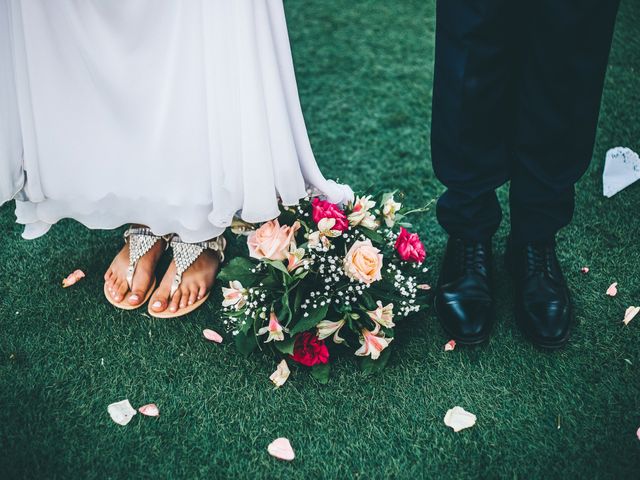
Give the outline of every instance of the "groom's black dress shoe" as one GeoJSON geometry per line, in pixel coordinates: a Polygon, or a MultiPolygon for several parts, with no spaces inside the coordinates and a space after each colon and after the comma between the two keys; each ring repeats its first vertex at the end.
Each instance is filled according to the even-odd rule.
{"type": "Polygon", "coordinates": [[[516,299],[515,309],[516,321],[524,333],[534,344],[547,349],[561,348],[568,340],[572,318],[572,312],[569,291],[556,255],[554,241],[542,243],[531,243],[516,247],[510,241],[506,251],[507,266],[513,276],[516,299]]]}
{"type": "Polygon", "coordinates": [[[450,238],[447,247],[434,299],[435,312],[441,325],[448,335],[460,343],[469,345],[481,343],[488,338],[493,324],[493,302],[491,282],[491,242],[476,242],[468,241],[458,238],[450,238]]]}

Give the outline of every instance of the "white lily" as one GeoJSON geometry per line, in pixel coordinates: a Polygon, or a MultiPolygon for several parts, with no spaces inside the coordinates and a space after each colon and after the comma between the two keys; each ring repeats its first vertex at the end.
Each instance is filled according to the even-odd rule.
{"type": "Polygon", "coordinates": [[[362,197],[357,197],[351,212],[347,217],[351,225],[355,226],[359,225],[370,229],[375,230],[379,225],[374,215],[370,213],[370,210],[376,206],[375,201],[372,200],[370,195],[362,197]]]}
{"type": "Polygon", "coordinates": [[[265,343],[272,341],[284,341],[284,329],[279,322],[275,312],[271,312],[268,326],[262,328],[258,330],[258,335],[263,335],[268,333],[267,341],[265,339],[265,343]]]}
{"type": "Polygon", "coordinates": [[[338,237],[343,233],[339,230],[333,229],[337,221],[333,218],[322,218],[318,223],[318,228],[321,234],[327,237],[338,237]]]}
{"type": "Polygon", "coordinates": [[[381,353],[393,340],[393,338],[384,338],[384,332],[379,337],[378,334],[380,331],[380,326],[376,324],[376,328],[372,331],[363,328],[361,332],[360,342],[362,346],[354,354],[358,356],[369,356],[370,354],[372,360],[378,359],[381,353]]]}
{"type": "Polygon", "coordinates": [[[242,285],[239,281],[230,281],[229,284],[229,288],[223,286],[222,289],[224,299],[222,303],[223,307],[229,307],[234,306],[236,310],[241,309],[246,303],[247,295],[247,291],[242,285]]]}
{"type": "Polygon", "coordinates": [[[333,335],[333,341],[337,344],[343,343],[344,339],[339,336],[340,329],[345,325],[345,319],[335,321],[323,320],[316,325],[319,340],[323,340],[333,335]]]}
{"type": "Polygon", "coordinates": [[[305,250],[301,248],[293,248],[293,246],[288,254],[287,261],[287,270],[290,272],[307,263],[308,263],[308,259],[304,259],[305,250]]]}
{"type": "Polygon", "coordinates": [[[367,313],[372,320],[378,324],[388,328],[391,328],[395,326],[393,319],[393,307],[394,307],[393,303],[383,306],[381,301],[376,302],[378,308],[372,311],[367,311],[367,313]]]}
{"type": "Polygon", "coordinates": [[[396,213],[399,211],[402,206],[401,203],[395,201],[393,197],[394,196],[390,196],[383,205],[382,211],[386,226],[390,228],[394,226],[396,213]]]}
{"type": "Polygon", "coordinates": [[[310,248],[317,248],[321,246],[328,249],[330,246],[330,242],[327,236],[320,231],[316,231],[309,234],[308,239],[308,244],[310,248]]]}

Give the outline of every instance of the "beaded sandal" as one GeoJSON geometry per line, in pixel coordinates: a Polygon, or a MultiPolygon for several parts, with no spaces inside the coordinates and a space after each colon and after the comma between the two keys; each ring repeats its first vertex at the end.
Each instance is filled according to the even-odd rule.
{"type": "Polygon", "coordinates": [[[109,293],[105,283],[104,292],[105,296],[110,303],[118,308],[126,310],[133,310],[138,308],[144,304],[148,300],[155,288],[156,284],[156,279],[154,278],[152,283],[145,295],[143,301],[136,305],[132,305],[128,303],[127,299],[132,288],[133,277],[139,260],[161,239],[167,240],[167,238],[154,235],[149,228],[141,227],[129,227],[124,234],[125,243],[129,243],[129,265],[127,271],[126,279],[129,289],[120,302],[115,301],[109,293]]]}
{"type": "MultiPolygon", "coordinates": [[[[178,235],[174,235],[169,243],[173,252],[174,262],[176,266],[176,273],[172,282],[170,291],[169,302],[181,284],[183,274],[197,259],[205,250],[211,250],[217,253],[220,263],[224,260],[224,251],[226,244],[224,237],[220,236],[208,241],[196,243],[186,243],[182,241],[178,235]]],[[[160,312],[153,311],[149,305],[148,310],[149,315],[158,318],[175,318],[189,313],[200,307],[209,297],[210,292],[207,292],[203,297],[192,304],[183,308],[179,308],[176,312],[171,312],[167,309],[160,312]]]]}

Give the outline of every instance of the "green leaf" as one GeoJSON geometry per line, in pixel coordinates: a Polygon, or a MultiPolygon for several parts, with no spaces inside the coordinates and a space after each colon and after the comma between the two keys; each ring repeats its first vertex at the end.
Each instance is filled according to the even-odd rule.
{"type": "Polygon", "coordinates": [[[283,309],[282,313],[279,317],[280,321],[285,323],[288,325],[289,321],[292,319],[293,315],[292,311],[290,307],[289,296],[290,294],[288,289],[282,294],[281,302],[283,309]]]}
{"type": "Polygon", "coordinates": [[[264,260],[264,262],[270,265],[284,273],[286,277],[290,277],[291,276],[287,269],[282,261],[278,260],[277,261],[271,260],[264,260]]]}
{"type": "Polygon", "coordinates": [[[241,333],[235,335],[234,340],[237,349],[243,356],[248,357],[253,351],[257,346],[257,341],[255,335],[251,332],[250,331],[248,335],[241,333]]]}
{"type": "Polygon", "coordinates": [[[358,229],[358,231],[370,239],[375,243],[380,244],[384,244],[384,238],[377,232],[373,230],[371,230],[367,228],[362,228],[358,229]]]}
{"type": "Polygon", "coordinates": [[[367,310],[373,310],[376,308],[376,304],[373,298],[368,292],[364,291],[361,296],[362,301],[364,305],[367,310]]]}
{"type": "Polygon", "coordinates": [[[255,320],[252,318],[246,317],[242,317],[244,318],[240,321],[244,321],[246,323],[243,325],[241,325],[240,330],[243,334],[248,334],[246,333],[253,329],[253,327],[255,320]]]}
{"type": "Polygon", "coordinates": [[[301,286],[300,285],[296,291],[293,308],[294,308],[294,312],[298,312],[300,310],[303,299],[304,301],[305,290],[306,289],[301,286]]]}
{"type": "Polygon", "coordinates": [[[324,364],[317,364],[312,367],[310,372],[312,377],[316,379],[319,383],[323,384],[327,384],[329,380],[330,366],[329,362],[324,364]]]}
{"type": "Polygon", "coordinates": [[[288,355],[293,354],[294,350],[295,339],[294,338],[290,338],[282,341],[276,342],[274,342],[274,346],[278,349],[277,350],[284,354],[288,355]]]}
{"type": "Polygon", "coordinates": [[[244,287],[248,287],[254,285],[259,275],[251,271],[257,264],[246,258],[242,257],[235,257],[224,266],[218,275],[217,280],[221,281],[224,285],[231,281],[240,281],[244,287]]]}
{"type": "Polygon", "coordinates": [[[388,362],[391,352],[390,348],[386,348],[381,354],[377,360],[373,360],[368,356],[363,358],[361,364],[362,369],[365,374],[370,375],[376,374],[382,371],[385,367],[388,362]]]}
{"type": "Polygon", "coordinates": [[[326,303],[325,305],[315,309],[307,309],[308,317],[302,317],[293,328],[291,331],[291,335],[306,331],[316,326],[320,321],[324,320],[327,314],[329,306],[326,303]]]}

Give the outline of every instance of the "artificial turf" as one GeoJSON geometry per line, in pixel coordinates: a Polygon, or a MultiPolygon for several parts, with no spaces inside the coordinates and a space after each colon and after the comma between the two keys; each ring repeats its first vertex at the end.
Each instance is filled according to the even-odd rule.
{"type": "MultiPolygon", "coordinates": [[[[620,323],[627,305],[640,304],[639,184],[607,200],[600,194],[604,152],[617,144],[640,150],[640,4],[634,0],[622,0],[605,88],[593,164],[578,185],[575,222],[559,234],[559,253],[574,294],[578,323],[569,347],[555,353],[542,353],[526,342],[513,324],[511,284],[497,255],[498,323],[488,345],[442,352],[446,338],[430,312],[401,325],[388,368],[378,377],[365,377],[351,356],[338,357],[329,385],[321,385],[297,367],[285,387],[275,391],[267,378],[275,366],[274,359],[258,355],[244,359],[229,342],[218,345],[206,342],[200,334],[204,326],[221,330],[217,302],[182,320],[154,320],[141,313],[116,311],[102,297],[102,274],[121,243],[120,231],[93,232],[71,221],[63,221],[41,240],[23,241],[9,204],[0,209],[0,478],[418,478],[422,477],[603,478],[629,477],[640,470],[640,440],[635,436],[640,423],[640,318],[625,327],[620,323]],[[107,404],[128,397],[135,406],[155,401],[162,411],[158,419],[137,417],[125,428],[114,424],[106,413],[107,404]],[[456,434],[443,424],[444,413],[457,404],[478,415],[477,426],[456,434]],[[298,456],[292,463],[281,463],[265,453],[268,442],[281,435],[290,438],[298,456]],[[87,279],[64,291],[59,280],[77,267],[87,271],[87,279]],[[611,282],[619,281],[619,294],[612,299],[603,294],[611,282]],[[584,265],[591,267],[587,275],[578,272],[584,265]]],[[[429,127],[434,37],[434,2],[430,0],[288,0],[286,6],[303,107],[317,158],[325,173],[360,188],[373,184],[404,190],[410,203],[423,204],[442,191],[429,165],[429,127]]],[[[431,211],[418,221],[430,254],[428,264],[437,270],[445,239],[431,211]]],[[[496,251],[501,252],[508,229],[508,215],[496,239],[496,251]]],[[[499,194],[505,205],[506,189],[499,194]]]]}

